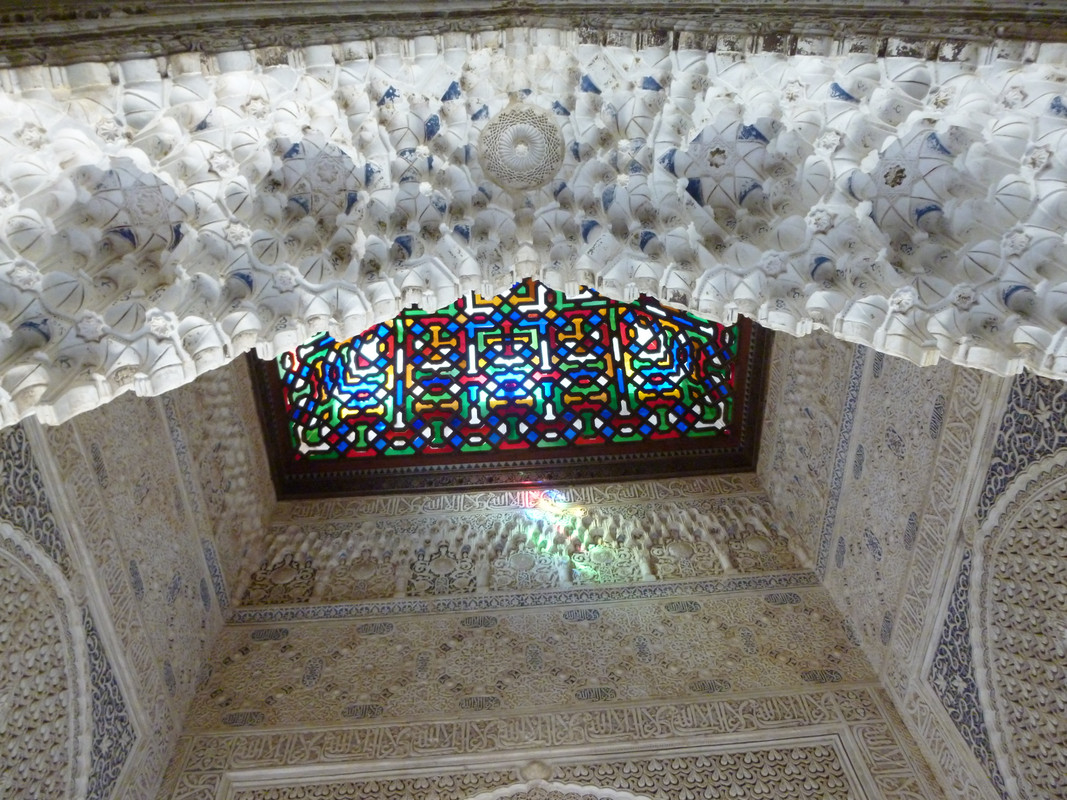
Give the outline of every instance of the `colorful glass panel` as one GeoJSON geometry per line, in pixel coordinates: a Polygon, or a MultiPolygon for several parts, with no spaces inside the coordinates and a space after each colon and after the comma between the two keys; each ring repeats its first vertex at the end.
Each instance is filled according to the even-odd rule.
{"type": "Polygon", "coordinates": [[[474,294],[438,311],[410,310],[343,343],[324,334],[278,359],[291,440],[297,459],[480,455],[514,451],[544,451],[571,446],[604,445],[722,436],[735,424],[735,376],[739,335],[738,326],[721,326],[645,301],[639,306],[620,304],[588,290],[568,297],[533,280],[516,285],[508,294],[488,300],[474,294]]]}

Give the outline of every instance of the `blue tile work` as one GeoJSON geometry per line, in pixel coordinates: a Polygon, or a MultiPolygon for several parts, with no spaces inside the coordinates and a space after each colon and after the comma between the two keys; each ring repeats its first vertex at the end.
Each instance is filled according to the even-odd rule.
{"type": "Polygon", "coordinates": [[[966,551],[962,561],[938,644],[938,648],[930,669],[929,682],[959,732],[988,774],[992,783],[1003,798],[1008,798],[1003,780],[993,755],[981,706],[972,656],[969,631],[969,592],[971,561],[971,551],[966,551]]]}
{"type": "Polygon", "coordinates": [[[88,648],[90,679],[92,687],[92,764],[87,797],[91,800],[105,800],[111,796],[116,781],[135,743],[135,734],[124,699],[88,610],[83,608],[83,616],[88,648]]]}
{"type": "Polygon", "coordinates": [[[0,432],[0,474],[3,480],[0,486],[0,517],[31,536],[68,579],[72,576],[70,559],[47,497],[42,476],[32,457],[25,432],[20,425],[0,432]]]}
{"type": "Polygon", "coordinates": [[[1028,466],[1042,458],[1067,447],[1067,382],[1045,379],[1026,371],[1016,376],[1011,388],[1007,408],[1002,418],[989,468],[978,505],[977,514],[979,520],[984,520],[1014,477],[1028,466]]]}
{"type": "Polygon", "coordinates": [[[830,490],[822,532],[820,537],[816,571],[820,580],[825,576],[845,471],[845,467],[848,457],[852,432],[868,348],[857,345],[853,354],[846,399],[843,410],[837,450],[835,455],[830,490]]]}
{"type": "MultiPolygon", "coordinates": [[[[82,608],[82,614],[86,636],[92,696],[92,741],[89,791],[87,797],[91,800],[106,800],[112,793],[115,782],[133,747],[135,736],[126,705],[88,609],[82,608]]],[[[68,579],[73,576],[73,567],[48,498],[41,473],[33,459],[22,425],[0,432],[0,475],[4,476],[0,488],[0,517],[29,534],[57,565],[68,579]]]]}

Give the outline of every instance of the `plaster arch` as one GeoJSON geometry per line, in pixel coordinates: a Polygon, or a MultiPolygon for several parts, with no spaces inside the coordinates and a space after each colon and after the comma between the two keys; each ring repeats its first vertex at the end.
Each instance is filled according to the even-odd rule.
{"type": "Polygon", "coordinates": [[[1062,450],[1031,465],[1013,480],[981,528],[976,543],[971,596],[977,634],[975,669],[989,727],[991,742],[1010,795],[1022,798],[1067,798],[1063,777],[1067,772],[1067,757],[1062,746],[1067,729],[1067,593],[1061,569],[1067,550],[1067,452],[1062,450]]]}
{"type": "Polygon", "coordinates": [[[92,736],[87,648],[80,613],[67,582],[57,565],[25,534],[9,524],[0,522],[0,571],[5,591],[0,596],[0,725],[0,748],[7,766],[0,777],[0,789],[5,795],[63,799],[86,797],[90,779],[92,736]]]}
{"type": "Polygon", "coordinates": [[[200,54],[5,71],[0,79],[0,424],[32,415],[54,424],[129,390],[150,396],[182,384],[254,347],[268,357],[323,329],[348,337],[412,304],[440,308],[470,290],[494,294],[529,276],[565,291],[585,284],[621,301],[644,294],[724,323],[745,313],[767,327],[801,336],[817,328],[924,365],[942,358],[1007,375],[1025,366],[1044,375],[1067,378],[1067,256],[1064,249],[1067,105],[1059,87],[1067,72],[1061,47],[1047,46],[1037,64],[990,47],[956,60],[933,61],[913,56],[787,54],[693,50],[688,42],[632,37],[632,46],[585,45],[572,30],[521,28],[507,31],[200,54]],[[479,136],[504,108],[520,99],[556,123],[564,142],[562,166],[542,184],[520,190],[496,184],[478,157],[479,136]]]}

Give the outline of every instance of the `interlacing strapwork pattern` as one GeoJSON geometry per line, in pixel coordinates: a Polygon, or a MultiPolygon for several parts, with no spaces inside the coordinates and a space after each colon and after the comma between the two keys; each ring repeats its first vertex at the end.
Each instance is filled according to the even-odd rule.
{"type": "Polygon", "coordinates": [[[844,56],[817,55],[817,40],[800,38],[797,55],[751,52],[744,43],[710,52],[699,37],[618,36],[611,45],[583,44],[581,32],[515,28],[502,33],[338,43],[292,51],[270,48],[5,73],[0,98],[0,422],[7,425],[31,413],[58,422],[127,391],[154,395],[228,362],[254,345],[271,357],[324,330],[341,340],[395,316],[403,307],[441,308],[471,290],[492,297],[528,276],[567,293],[587,285],[613,299],[630,301],[643,294],[727,324],[742,314],[774,329],[803,335],[817,329],[928,365],[940,358],[1006,374],[1026,367],[1048,376],[1067,376],[1067,249],[1063,248],[1066,114],[1062,64],[1029,60],[1023,46],[946,47],[935,62],[916,57],[902,43],[887,44],[888,59],[857,41],[844,56]],[[503,182],[546,183],[521,191],[502,190],[477,142],[517,97],[552,117],[526,117],[501,130],[512,161],[503,182]],[[536,154],[557,153],[554,127],[564,143],[558,171],[536,154]]]}
{"type": "Polygon", "coordinates": [[[999,498],[1003,496],[1014,479],[1030,465],[1042,458],[1067,448],[1067,427],[1062,423],[1067,417],[1067,382],[1046,379],[1024,371],[1012,381],[1007,407],[1001,419],[994,449],[977,509],[978,520],[985,520],[999,498]]]}

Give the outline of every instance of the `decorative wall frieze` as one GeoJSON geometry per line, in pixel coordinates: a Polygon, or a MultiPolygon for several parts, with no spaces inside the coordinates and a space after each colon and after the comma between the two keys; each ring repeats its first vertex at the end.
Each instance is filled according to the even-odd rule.
{"type": "MultiPolygon", "coordinates": [[[[517,800],[642,800],[637,796],[611,789],[599,788],[534,779],[523,783],[498,789],[478,795],[470,800],[503,800],[507,798],[517,800]]],[[[528,765],[526,771],[532,771],[528,765]]]]}
{"type": "Polygon", "coordinates": [[[795,589],[641,598],[564,606],[559,603],[478,611],[436,609],[437,613],[384,615],[365,618],[227,626],[216,640],[212,674],[204,682],[186,720],[187,731],[337,724],[363,719],[414,719],[421,716],[558,707],[776,690],[784,686],[806,687],[869,681],[870,672],[860,648],[852,644],[828,595],[816,586],[795,589]]]}
{"type": "Polygon", "coordinates": [[[865,365],[870,353],[867,348],[857,347],[852,351],[848,376],[831,470],[827,476],[826,505],[814,544],[815,552],[813,556],[816,571],[822,578],[826,574],[845,477],[846,464],[851,460],[855,471],[856,462],[852,455],[853,428],[860,402],[860,395],[865,365]]]}
{"type": "Polygon", "coordinates": [[[991,440],[1000,416],[1008,381],[969,370],[958,370],[948,404],[940,425],[938,453],[933,467],[929,490],[910,546],[912,553],[883,671],[885,688],[901,703],[922,669],[923,656],[931,640],[937,635],[935,598],[950,590],[951,578],[945,565],[953,560],[955,546],[961,545],[961,532],[966,529],[981,488],[975,477],[985,469],[992,446],[991,440]]]}
{"type": "MultiPolygon", "coordinates": [[[[636,765],[651,755],[671,774],[673,760],[697,756],[704,789],[722,790],[729,797],[731,758],[745,765],[747,751],[767,752],[788,741],[790,747],[830,744],[844,759],[850,797],[938,798],[943,796],[886,698],[868,687],[837,690],[807,689],[790,693],[671,703],[603,704],[596,707],[524,714],[466,715],[438,721],[394,723],[366,719],[342,728],[264,731],[241,728],[214,734],[190,732],[182,739],[160,796],[177,800],[216,798],[270,779],[274,787],[330,783],[328,776],[350,775],[388,781],[407,772],[440,775],[453,765],[467,771],[474,756],[495,778],[497,790],[504,793],[518,781],[546,781],[608,788],[656,797],[685,796],[655,782],[629,783],[631,777],[646,774],[636,765]],[[631,765],[615,771],[608,763],[631,765]],[[720,774],[723,783],[708,778],[720,774]]],[[[413,796],[438,784],[429,778],[420,788],[396,782],[395,791],[413,796]]],[[[490,791],[483,782],[467,795],[490,791]]]]}
{"type": "Polygon", "coordinates": [[[918,690],[907,695],[901,710],[911,733],[921,745],[923,753],[935,770],[939,781],[947,796],[981,798],[985,800],[996,800],[1003,797],[990,783],[982,765],[962,741],[952,721],[933,692],[918,690]]]}
{"type": "MultiPolygon", "coordinates": [[[[927,680],[927,669],[945,629],[939,610],[949,604],[943,600],[955,590],[960,549],[970,541],[967,534],[972,522],[1007,395],[1010,381],[970,370],[956,370],[953,387],[939,425],[937,455],[928,478],[929,486],[912,534],[906,525],[901,541],[910,552],[904,584],[893,618],[893,625],[881,670],[882,683],[894,698],[907,724],[950,795],[995,798],[1002,795],[989,779],[990,761],[981,762],[966,737],[981,737],[981,709],[947,711],[940,696],[969,686],[962,659],[952,659],[947,649],[942,659],[941,692],[927,680]],[[960,730],[970,724],[967,734],[960,730]]],[[[955,632],[966,629],[957,620],[955,632]]]]}
{"type": "MultiPolygon", "coordinates": [[[[271,516],[272,524],[306,525],[328,521],[339,524],[354,523],[369,519],[421,516],[433,517],[477,513],[505,512],[528,509],[542,493],[517,489],[452,492],[424,492],[348,498],[344,497],[278,502],[271,516]]],[[[648,504],[705,500],[716,501],[742,495],[759,495],[763,492],[760,482],[753,472],[640,481],[577,485],[558,488],[551,496],[564,508],[598,506],[642,508],[648,504]]]]}
{"type": "Polygon", "coordinates": [[[976,677],[972,632],[972,620],[970,603],[972,554],[968,549],[963,555],[952,589],[944,622],[931,665],[928,680],[935,695],[949,715],[954,725],[987,774],[992,785],[1003,799],[1011,796],[1003,775],[997,764],[991,745],[986,716],[985,701],[976,677]]]}
{"type": "Polygon", "coordinates": [[[245,788],[228,775],[220,796],[224,800],[293,800],[315,795],[343,800],[367,800],[385,798],[400,800],[569,800],[649,800],[653,798],[700,796],[714,800],[764,793],[772,787],[781,796],[812,791],[825,800],[851,800],[865,794],[850,765],[846,744],[837,736],[824,736],[782,741],[778,746],[754,745],[723,748],[711,747],[673,750],[665,748],[651,756],[643,754],[594,758],[585,757],[581,763],[544,764],[542,769],[558,780],[511,784],[515,770],[509,764],[496,768],[440,772],[431,777],[398,775],[366,778],[358,771],[348,780],[305,781],[291,780],[283,787],[263,781],[262,788],[245,788]]]}
{"type": "Polygon", "coordinates": [[[645,582],[627,585],[588,585],[576,587],[515,592],[502,591],[445,595],[429,595],[413,598],[330,603],[297,603],[282,605],[273,604],[238,606],[232,609],[228,619],[234,623],[274,624],[296,621],[349,619],[456,611],[475,612],[634,600],[671,599],[694,594],[716,595],[741,591],[758,591],[776,594],[798,588],[816,586],[819,582],[815,574],[805,569],[792,572],[715,577],[695,580],[680,580],[645,582]]]}
{"type": "MultiPolygon", "coordinates": [[[[672,494],[671,488],[640,482],[631,493],[612,485],[497,493],[468,493],[462,496],[464,511],[448,510],[461,496],[421,495],[390,504],[386,498],[353,504],[353,508],[377,509],[407,507],[407,514],[300,517],[298,522],[273,521],[260,544],[266,550],[258,564],[246,559],[240,587],[242,605],[355,602],[378,599],[549,589],[786,572],[802,568],[784,534],[778,528],[769,502],[763,494],[722,495],[697,491],[654,502],[652,494],[672,494]]],[[[709,482],[698,480],[682,484],[693,489],[709,482]]]]}
{"type": "MultiPolygon", "coordinates": [[[[926,371],[876,352],[857,353],[849,367],[846,352],[831,361],[814,349],[818,337],[797,340],[779,339],[775,346],[787,349],[788,371],[772,363],[768,427],[759,471],[790,534],[820,555],[821,580],[844,613],[852,636],[862,645],[947,788],[988,797],[998,796],[985,776],[989,769],[974,756],[957,728],[975,714],[940,712],[937,696],[927,683],[922,665],[932,642],[941,632],[937,600],[950,582],[951,561],[981,490],[1010,381],[973,371],[942,368],[926,371]],[[831,445],[819,447],[820,419],[825,417],[831,445]],[[807,523],[797,526],[794,519],[809,507],[807,523]]],[[[953,685],[967,678],[945,664],[941,680],[953,685]]]]}
{"type": "MultiPolygon", "coordinates": [[[[692,39],[708,49],[785,53],[795,50],[889,52],[910,55],[921,53],[956,59],[969,43],[1001,39],[1053,41],[1067,37],[1067,22],[1057,8],[1020,0],[944,2],[915,6],[884,0],[857,5],[837,0],[800,6],[781,1],[696,3],[646,2],[637,7],[628,2],[576,2],[504,3],[483,0],[445,7],[425,0],[399,0],[386,7],[361,0],[334,2],[327,13],[319,4],[295,1],[253,7],[231,0],[189,3],[131,2],[118,7],[104,0],[69,1],[0,12],[5,34],[0,56],[4,64],[71,63],[90,59],[164,55],[186,51],[218,52],[253,47],[292,47],[347,40],[367,35],[408,37],[503,29],[527,25],[580,31],[585,42],[623,44],[637,35],[655,42],[692,39]]],[[[1001,47],[1023,47],[1022,41],[1002,41],[1001,47]]]]}
{"type": "MultiPolygon", "coordinates": [[[[1059,143],[1066,130],[1062,53],[1049,46],[1035,64],[1021,52],[978,46],[969,62],[869,53],[787,55],[694,48],[692,43],[583,44],[579,32],[516,28],[505,32],[200,54],[3,72],[0,189],[0,419],[7,425],[30,413],[54,423],[127,391],[150,395],[178,386],[254,347],[269,356],[320,330],[349,336],[411,304],[439,308],[471,289],[493,294],[528,276],[565,291],[586,284],[617,300],[644,294],[726,323],[743,313],[774,329],[801,335],[817,328],[926,365],[941,358],[1005,374],[1027,367],[1047,376],[1067,376],[1067,262],[1062,245],[1064,174],[1059,143]],[[564,139],[564,159],[556,175],[542,188],[508,191],[483,170],[477,145],[490,120],[518,99],[549,114],[564,139]]],[[[531,142],[517,142],[510,158],[527,158],[531,142]]]]}
{"type": "Polygon", "coordinates": [[[193,513],[198,519],[205,559],[220,608],[228,607],[230,594],[236,592],[249,571],[267,557],[265,532],[275,504],[274,493],[247,362],[242,358],[224,368],[213,371],[192,384],[164,397],[162,401],[171,441],[193,513]]]}

